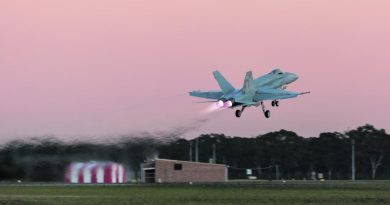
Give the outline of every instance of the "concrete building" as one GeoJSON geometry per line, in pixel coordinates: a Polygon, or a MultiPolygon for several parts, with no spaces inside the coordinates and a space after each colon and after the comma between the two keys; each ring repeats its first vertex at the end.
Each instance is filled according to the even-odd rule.
{"type": "Polygon", "coordinates": [[[201,182],[226,182],[228,178],[228,170],[226,165],[220,164],[203,163],[186,161],[182,161],[162,159],[158,159],[141,164],[141,181],[147,183],[168,183],[201,182]]]}

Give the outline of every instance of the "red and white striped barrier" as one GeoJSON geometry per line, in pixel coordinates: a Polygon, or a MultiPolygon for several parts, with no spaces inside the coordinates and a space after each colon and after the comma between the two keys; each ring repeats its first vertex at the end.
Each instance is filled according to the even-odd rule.
{"type": "Polygon", "coordinates": [[[126,179],[126,172],[124,166],[120,164],[112,162],[74,162],[69,165],[66,169],[65,174],[65,182],[68,183],[125,183],[126,179]]]}

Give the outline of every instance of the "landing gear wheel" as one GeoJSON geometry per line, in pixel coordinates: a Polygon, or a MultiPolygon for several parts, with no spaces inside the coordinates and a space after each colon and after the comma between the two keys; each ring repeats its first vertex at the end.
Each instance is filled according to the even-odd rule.
{"type": "Polygon", "coordinates": [[[235,114],[237,118],[240,118],[242,113],[241,110],[236,110],[235,114]]]}
{"type": "Polygon", "coordinates": [[[279,105],[279,101],[275,101],[275,103],[274,103],[277,108],[279,105]]]}
{"type": "Polygon", "coordinates": [[[264,113],[264,114],[266,118],[270,118],[270,111],[268,110],[267,109],[264,113]]]}
{"type": "Polygon", "coordinates": [[[276,102],[274,101],[271,102],[272,107],[274,107],[276,104],[276,102]]]}

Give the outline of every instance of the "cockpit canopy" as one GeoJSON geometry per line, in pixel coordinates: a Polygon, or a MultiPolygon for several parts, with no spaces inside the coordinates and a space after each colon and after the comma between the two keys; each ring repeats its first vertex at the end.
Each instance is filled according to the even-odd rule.
{"type": "Polygon", "coordinates": [[[275,69],[269,74],[283,74],[283,72],[279,69],[275,69]]]}

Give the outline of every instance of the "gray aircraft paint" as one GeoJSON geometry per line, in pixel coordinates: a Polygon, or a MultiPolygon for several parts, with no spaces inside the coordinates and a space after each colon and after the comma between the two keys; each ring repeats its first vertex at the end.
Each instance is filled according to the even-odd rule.
{"type": "Polygon", "coordinates": [[[189,92],[190,96],[213,100],[215,100],[210,102],[218,102],[222,108],[222,106],[231,108],[242,107],[241,111],[238,110],[239,114],[237,117],[241,116],[242,111],[247,107],[254,106],[258,106],[262,105],[262,108],[267,117],[269,117],[269,111],[265,109],[263,101],[269,100],[273,101],[272,105],[278,105],[277,101],[284,99],[294,98],[300,95],[310,93],[308,92],[301,93],[297,92],[286,91],[285,88],[288,84],[295,82],[298,78],[297,74],[282,71],[279,69],[275,69],[269,73],[257,78],[254,80],[251,70],[246,73],[243,86],[241,89],[235,89],[223,76],[219,71],[214,71],[213,74],[221,90],[222,91],[195,91],[189,92]]]}

